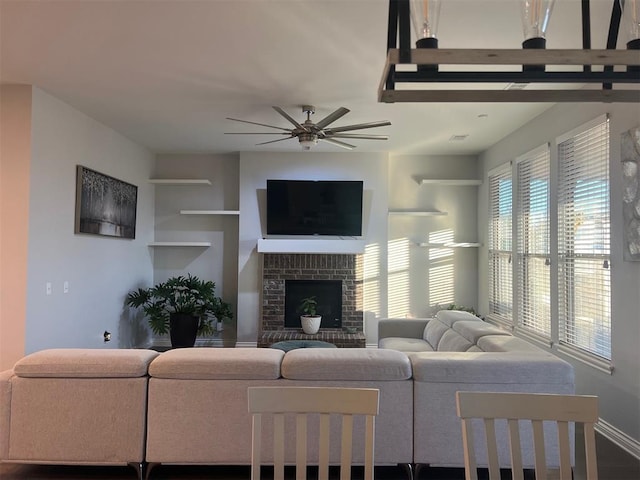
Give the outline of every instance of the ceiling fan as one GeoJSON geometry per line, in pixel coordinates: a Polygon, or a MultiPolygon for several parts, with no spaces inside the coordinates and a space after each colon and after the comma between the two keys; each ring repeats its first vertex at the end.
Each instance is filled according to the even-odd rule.
{"type": "Polygon", "coordinates": [[[227,134],[278,135],[284,135],[288,137],[255,144],[263,145],[296,138],[304,150],[310,150],[319,140],[327,142],[349,150],[356,148],[355,146],[338,139],[388,140],[388,135],[368,135],[343,133],[349,131],[392,125],[390,121],[380,121],[329,128],[329,125],[349,112],[347,108],[341,107],[318,122],[312,122],[310,116],[315,113],[315,107],[310,105],[302,105],[302,111],[307,114],[307,119],[301,124],[279,107],[273,106],[275,110],[292,124],[296,128],[286,128],[227,117],[229,120],[277,129],[282,131],[277,133],[273,132],[236,132],[227,134]]]}

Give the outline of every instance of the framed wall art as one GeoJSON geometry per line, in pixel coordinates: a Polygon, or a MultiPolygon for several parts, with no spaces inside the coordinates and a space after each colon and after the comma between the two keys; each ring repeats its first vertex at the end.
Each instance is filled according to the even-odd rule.
{"type": "Polygon", "coordinates": [[[624,234],[624,259],[628,261],[640,261],[640,127],[634,127],[621,135],[621,155],[623,179],[623,204],[624,234]]]}
{"type": "Polygon", "coordinates": [[[137,186],[125,182],[82,166],[78,165],[76,181],[76,200],[75,233],[82,233],[133,239],[135,238],[137,198],[137,186]]]}

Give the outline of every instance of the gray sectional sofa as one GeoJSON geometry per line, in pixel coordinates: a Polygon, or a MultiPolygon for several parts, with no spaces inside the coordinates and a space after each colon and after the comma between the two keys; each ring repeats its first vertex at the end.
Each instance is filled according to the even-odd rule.
{"type": "MultiPolygon", "coordinates": [[[[455,406],[455,391],[535,392],[542,393],[571,394],[575,392],[573,367],[565,361],[464,311],[439,311],[432,319],[386,319],[379,322],[379,348],[400,350],[406,353],[411,361],[414,386],[414,463],[441,466],[461,467],[462,436],[455,406]]],[[[529,467],[534,464],[531,434],[525,433],[522,438],[524,455],[523,462],[529,467]]],[[[499,448],[501,466],[510,465],[506,430],[501,430],[499,448]]],[[[557,433],[548,427],[545,431],[545,441],[549,452],[557,451],[557,433]]],[[[559,466],[559,459],[550,454],[549,462],[559,466]]],[[[479,446],[486,444],[484,438],[479,436],[474,441],[479,446]]],[[[478,459],[479,465],[487,465],[483,459],[478,459]]]]}
{"type": "MultiPolygon", "coordinates": [[[[464,463],[461,444],[460,423],[455,412],[455,390],[478,390],[565,393],[573,393],[573,370],[569,364],[477,319],[449,313],[439,314],[432,320],[384,320],[380,322],[380,349],[299,349],[286,352],[275,349],[228,349],[210,348],[176,349],[161,354],[148,350],[105,350],[59,349],[42,351],[26,356],[11,370],[0,373],[0,462],[60,464],[134,465],[142,478],[146,464],[250,464],[251,421],[247,409],[247,387],[257,385],[355,386],[380,389],[380,413],[376,421],[376,465],[415,464],[462,467],[464,463]]],[[[310,459],[317,450],[310,441],[310,459]]],[[[354,454],[362,455],[356,444],[354,454]]],[[[530,462],[530,450],[524,460],[530,462]]],[[[332,458],[337,462],[337,450],[332,458]]]]}

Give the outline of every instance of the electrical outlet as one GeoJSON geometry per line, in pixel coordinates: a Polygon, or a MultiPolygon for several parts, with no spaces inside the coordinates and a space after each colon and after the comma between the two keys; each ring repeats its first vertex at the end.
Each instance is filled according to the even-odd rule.
{"type": "Polygon", "coordinates": [[[52,293],[52,283],[50,282],[46,282],[46,295],[51,295],[52,293]]]}
{"type": "Polygon", "coordinates": [[[68,292],[69,294],[69,283],[68,281],[64,281],[63,286],[63,293],[67,294],[68,292]]]}

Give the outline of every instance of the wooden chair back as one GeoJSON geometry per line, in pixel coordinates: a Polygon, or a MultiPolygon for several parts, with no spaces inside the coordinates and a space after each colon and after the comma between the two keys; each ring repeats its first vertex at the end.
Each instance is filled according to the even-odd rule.
{"type": "Polygon", "coordinates": [[[508,428],[510,445],[512,476],[513,480],[523,480],[523,467],[520,443],[520,420],[530,421],[532,426],[535,463],[535,475],[537,480],[548,479],[543,427],[543,421],[552,421],[557,423],[561,480],[572,480],[572,460],[569,434],[571,422],[583,424],[587,479],[597,480],[597,469],[594,425],[598,419],[598,398],[594,396],[518,393],[466,392],[456,392],[457,414],[461,417],[466,480],[477,480],[477,467],[473,437],[472,419],[482,419],[484,424],[490,480],[500,480],[500,469],[497,450],[495,420],[506,419],[508,428]]]}
{"type": "Polygon", "coordinates": [[[306,478],[307,462],[307,418],[309,414],[319,414],[319,431],[318,480],[328,480],[330,441],[330,415],[338,415],[342,424],[340,471],[341,480],[351,479],[353,427],[354,415],[362,415],[365,419],[365,479],[373,480],[375,417],[378,413],[379,393],[378,389],[317,387],[248,387],[248,409],[252,416],[252,451],[251,476],[252,480],[260,480],[262,426],[263,414],[270,414],[273,418],[274,468],[274,480],[284,480],[285,446],[285,414],[295,414],[296,479],[301,480],[306,478]]]}

